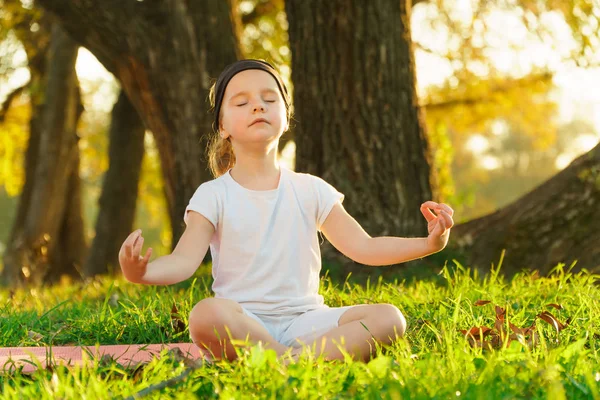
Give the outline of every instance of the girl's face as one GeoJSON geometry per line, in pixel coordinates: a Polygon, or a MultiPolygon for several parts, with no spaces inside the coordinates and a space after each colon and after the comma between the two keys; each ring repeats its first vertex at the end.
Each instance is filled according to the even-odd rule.
{"type": "Polygon", "coordinates": [[[224,138],[231,136],[233,142],[252,143],[271,142],[277,140],[287,128],[287,118],[285,104],[275,79],[268,73],[264,71],[251,69],[240,72],[229,81],[223,97],[222,112],[220,123],[220,131],[224,138]]]}

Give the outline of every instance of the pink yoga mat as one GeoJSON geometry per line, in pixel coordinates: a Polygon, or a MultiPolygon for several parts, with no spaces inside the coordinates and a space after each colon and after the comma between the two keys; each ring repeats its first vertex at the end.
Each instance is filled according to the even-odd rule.
{"type": "Polygon", "coordinates": [[[0,373],[14,371],[23,366],[23,373],[33,373],[38,367],[38,363],[44,368],[48,365],[82,365],[86,362],[92,364],[94,359],[100,359],[105,355],[109,356],[120,364],[125,366],[148,362],[153,358],[159,356],[162,350],[180,349],[185,357],[194,360],[201,358],[201,353],[198,347],[190,343],[176,343],[178,344],[118,345],[86,346],[27,347],[16,347],[0,348],[0,373]]]}

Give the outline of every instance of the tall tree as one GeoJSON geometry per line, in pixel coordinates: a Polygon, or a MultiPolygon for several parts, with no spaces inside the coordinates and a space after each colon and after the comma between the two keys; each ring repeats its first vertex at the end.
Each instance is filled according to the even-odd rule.
{"type": "Polygon", "coordinates": [[[118,270],[118,254],[121,244],[132,230],[135,214],[141,166],[144,153],[144,126],[137,112],[133,107],[122,90],[113,109],[109,137],[109,167],[104,177],[99,203],[99,211],[96,222],[95,235],[84,268],[84,274],[90,276],[104,274],[118,270]]]}
{"type": "MultiPolygon", "coordinates": [[[[79,155],[76,130],[77,122],[82,111],[75,68],[75,62],[78,45],[56,24],[52,24],[50,40],[43,68],[36,68],[37,62],[32,62],[32,82],[41,83],[40,87],[33,88],[32,102],[34,111],[32,116],[30,137],[26,159],[26,183],[21,196],[18,213],[4,257],[4,267],[0,281],[9,285],[18,285],[28,281],[37,283],[56,280],[62,275],[79,276],[85,250],[79,176],[79,155]]],[[[44,23],[40,29],[50,29],[44,23]]]]}
{"type": "Polygon", "coordinates": [[[208,112],[208,93],[212,79],[217,77],[222,69],[237,58],[237,39],[231,14],[231,3],[220,0],[186,2],[182,0],[140,1],[108,1],[101,4],[90,0],[74,2],[67,0],[39,0],[40,5],[57,16],[66,30],[84,46],[89,49],[108,70],[114,74],[147,128],[151,130],[158,146],[165,182],[165,191],[173,232],[173,244],[177,241],[183,230],[183,212],[194,191],[200,183],[210,178],[204,155],[205,145],[201,143],[201,137],[211,131],[211,118],[208,112]]]}
{"type": "Polygon", "coordinates": [[[415,90],[415,71],[409,23],[409,6],[407,1],[376,0],[372,1],[352,0],[286,0],[286,8],[289,24],[289,37],[292,56],[292,79],[294,83],[296,159],[296,169],[321,176],[347,195],[344,205],[371,235],[423,235],[426,231],[425,219],[419,213],[419,205],[435,196],[435,183],[430,166],[429,147],[415,90]]]}

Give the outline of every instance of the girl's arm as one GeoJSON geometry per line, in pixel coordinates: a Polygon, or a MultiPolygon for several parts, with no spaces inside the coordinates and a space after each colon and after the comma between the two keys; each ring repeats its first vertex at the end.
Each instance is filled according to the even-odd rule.
{"type": "Polygon", "coordinates": [[[367,234],[355,219],[347,213],[342,204],[338,202],[333,208],[322,226],[321,230],[334,247],[351,259],[362,264],[377,266],[396,264],[424,257],[442,250],[447,245],[450,229],[453,225],[452,215],[453,211],[449,206],[429,201],[421,205],[421,211],[428,222],[429,237],[419,238],[379,237],[373,238],[367,234]],[[437,212],[432,214],[431,209],[437,212]]]}
{"type": "Polygon", "coordinates": [[[124,242],[119,255],[119,259],[123,273],[126,279],[134,283],[161,285],[168,285],[178,283],[191,277],[203,260],[215,230],[213,225],[203,215],[189,210],[187,227],[178,242],[176,247],[170,255],[162,256],[148,264],[148,260],[151,254],[151,249],[148,249],[145,257],[141,257],[143,241],[140,230],[133,232],[124,242]]]}

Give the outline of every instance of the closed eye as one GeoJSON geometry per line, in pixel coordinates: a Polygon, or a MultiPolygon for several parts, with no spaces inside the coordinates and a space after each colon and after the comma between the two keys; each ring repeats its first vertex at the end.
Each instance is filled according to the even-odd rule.
{"type": "Polygon", "coordinates": [[[240,107],[245,105],[248,103],[240,103],[242,104],[238,104],[235,106],[240,107]]]}

